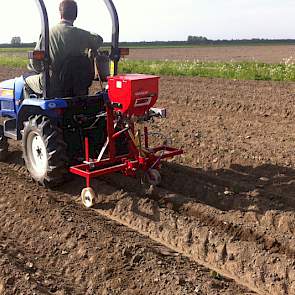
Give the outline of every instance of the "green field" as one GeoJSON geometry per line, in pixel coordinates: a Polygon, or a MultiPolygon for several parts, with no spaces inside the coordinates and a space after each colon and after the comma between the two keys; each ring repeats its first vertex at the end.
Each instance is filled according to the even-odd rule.
{"type": "Polygon", "coordinates": [[[11,53],[9,54],[13,53],[11,54],[16,53],[23,53],[21,52],[25,53],[29,51],[30,50],[32,50],[32,48],[0,48],[0,53],[11,53]]]}
{"type": "Polygon", "coordinates": [[[0,64],[1,66],[14,67],[26,67],[27,62],[27,52],[32,49],[28,48],[0,48],[0,64]]]}
{"type": "MultiPolygon", "coordinates": [[[[293,81],[295,81],[295,64],[287,61],[285,63],[275,64],[270,64],[258,62],[213,62],[191,61],[136,61],[125,59],[120,62],[120,72],[125,73],[140,73],[162,75],[200,77],[223,78],[230,79],[253,80],[293,81]]],[[[28,48],[22,48],[18,49],[0,49],[0,64],[1,66],[25,68],[27,64],[27,54],[28,48]]]]}

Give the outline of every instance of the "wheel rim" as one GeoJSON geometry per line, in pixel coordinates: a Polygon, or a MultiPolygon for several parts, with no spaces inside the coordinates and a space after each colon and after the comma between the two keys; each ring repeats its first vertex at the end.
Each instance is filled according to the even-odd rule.
{"type": "Polygon", "coordinates": [[[85,194],[84,199],[84,204],[87,208],[91,207],[93,203],[92,198],[92,197],[89,191],[88,190],[85,194]]]}
{"type": "Polygon", "coordinates": [[[42,176],[46,173],[48,164],[48,160],[47,151],[45,144],[42,138],[38,133],[33,132],[29,134],[28,139],[27,145],[28,147],[28,157],[34,171],[37,176],[42,176]]]}

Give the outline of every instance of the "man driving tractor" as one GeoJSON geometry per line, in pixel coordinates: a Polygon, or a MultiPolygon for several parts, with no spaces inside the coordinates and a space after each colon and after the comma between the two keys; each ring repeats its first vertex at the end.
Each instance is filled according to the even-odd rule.
{"type": "Polygon", "coordinates": [[[31,66],[39,73],[26,78],[27,83],[36,93],[24,98],[25,76],[0,82],[0,116],[4,122],[0,127],[0,159],[4,160],[8,154],[8,139],[21,142],[23,156],[26,168],[33,179],[40,184],[49,187],[53,187],[64,182],[70,173],[83,177],[86,185],[81,194],[82,203],[88,208],[95,203],[96,195],[91,186],[92,179],[120,171],[127,176],[136,176],[136,171],[142,171],[151,185],[160,184],[161,176],[158,170],[162,160],[182,154],[182,150],[164,145],[152,148],[149,143],[149,133],[146,126],[143,133],[137,121],[144,122],[156,117],[165,117],[165,109],[154,108],[159,92],[159,76],[136,74],[118,74],[118,65],[121,57],[128,52],[119,47],[119,19],[113,0],[103,0],[110,14],[112,22],[112,34],[111,51],[97,52],[98,47],[102,44],[102,38],[73,27],[77,14],[77,4],[72,0],[64,0],[60,5],[61,23],[50,31],[48,23],[48,15],[44,0],[35,0],[41,17],[41,38],[36,51],[30,52],[31,66]],[[94,77],[102,83],[107,77],[108,87],[103,87],[93,95],[87,93],[94,77]],[[85,53],[86,49],[95,49],[90,59],[85,53]],[[89,72],[83,70],[85,64],[88,68],[89,72]],[[85,83],[80,83],[86,76],[85,83]],[[61,94],[52,94],[54,91],[61,94]]]}
{"type": "MultiPolygon", "coordinates": [[[[78,10],[77,3],[73,0],[64,0],[59,4],[59,9],[61,18],[61,22],[50,30],[49,37],[50,63],[50,96],[55,97],[60,97],[65,95],[62,88],[62,82],[66,83],[65,73],[71,71],[70,63],[72,63],[76,57],[80,57],[80,60],[76,61],[76,68],[80,69],[80,72],[90,70],[86,68],[90,66],[90,61],[86,56],[86,51],[91,49],[93,52],[97,52],[103,42],[102,37],[91,33],[73,26],[78,14],[78,10]]],[[[25,89],[25,96],[28,97],[33,93],[41,96],[43,89],[42,83],[43,71],[43,66],[41,61],[31,60],[30,63],[29,68],[35,72],[36,74],[30,76],[25,79],[26,84],[25,89]]],[[[43,41],[41,37],[36,46],[35,50],[40,50],[43,41]]],[[[81,83],[81,78],[77,81],[81,83]]],[[[68,76],[68,80],[72,78],[68,76]]],[[[91,79],[91,72],[90,77],[89,82],[91,79]]]]}

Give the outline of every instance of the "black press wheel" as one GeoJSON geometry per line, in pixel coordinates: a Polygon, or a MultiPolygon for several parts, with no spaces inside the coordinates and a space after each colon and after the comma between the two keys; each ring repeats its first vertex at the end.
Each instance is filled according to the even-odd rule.
{"type": "Polygon", "coordinates": [[[4,135],[4,129],[2,125],[0,125],[0,161],[4,161],[6,158],[8,154],[8,143],[7,139],[4,135]]]}
{"type": "Polygon", "coordinates": [[[148,183],[154,186],[156,186],[160,185],[162,179],[161,176],[160,172],[156,169],[149,169],[146,173],[148,183]]]}
{"type": "Polygon", "coordinates": [[[23,155],[26,166],[33,179],[43,185],[50,187],[55,186],[63,182],[67,173],[67,166],[66,145],[63,139],[62,131],[51,123],[49,119],[44,116],[38,115],[30,117],[28,121],[24,122],[22,142],[23,155]]]}

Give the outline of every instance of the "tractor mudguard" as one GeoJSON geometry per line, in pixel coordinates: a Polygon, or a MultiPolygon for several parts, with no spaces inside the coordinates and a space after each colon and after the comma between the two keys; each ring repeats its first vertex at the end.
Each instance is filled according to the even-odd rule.
{"type": "Polygon", "coordinates": [[[32,115],[41,115],[50,118],[53,122],[57,122],[62,116],[60,110],[68,108],[67,102],[61,99],[56,99],[46,100],[38,98],[29,98],[24,100],[20,106],[18,111],[17,122],[17,128],[19,132],[23,129],[23,122],[27,121],[32,115]]]}
{"type": "Polygon", "coordinates": [[[23,101],[21,106],[20,109],[23,107],[28,106],[32,106],[37,107],[41,109],[46,112],[46,111],[50,111],[49,112],[55,109],[64,109],[68,107],[68,105],[66,101],[62,99],[54,99],[46,100],[38,98],[28,98],[23,101]]]}

